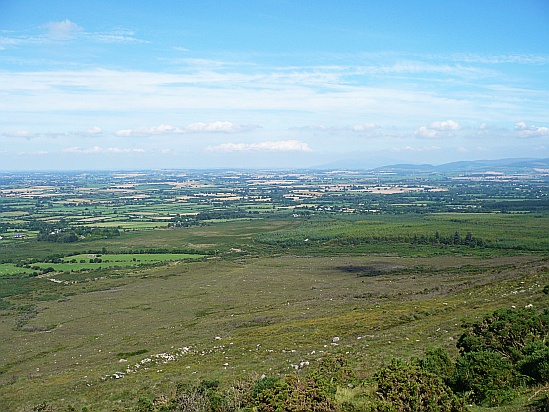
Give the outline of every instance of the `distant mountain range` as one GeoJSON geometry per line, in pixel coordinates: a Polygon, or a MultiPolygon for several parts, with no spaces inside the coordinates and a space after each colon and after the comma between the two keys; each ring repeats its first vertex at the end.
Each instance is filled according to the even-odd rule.
{"type": "Polygon", "coordinates": [[[493,171],[507,173],[533,172],[537,169],[549,169],[549,158],[535,159],[537,158],[510,158],[506,159],[465,161],[458,161],[434,166],[429,164],[396,164],[383,166],[372,168],[367,168],[368,161],[361,162],[358,160],[336,162],[317,167],[319,169],[369,170],[375,172],[410,173],[446,173],[450,172],[473,173],[477,173],[493,171]]]}

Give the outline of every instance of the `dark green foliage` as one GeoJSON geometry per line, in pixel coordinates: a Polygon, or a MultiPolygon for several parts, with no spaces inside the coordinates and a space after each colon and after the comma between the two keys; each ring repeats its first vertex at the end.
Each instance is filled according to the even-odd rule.
{"type": "Polygon", "coordinates": [[[467,410],[462,401],[457,398],[449,387],[445,384],[441,378],[414,365],[405,363],[401,361],[393,361],[390,365],[382,369],[376,374],[374,379],[377,384],[376,394],[378,399],[375,403],[374,410],[383,412],[404,411],[414,412],[421,411],[457,412],[467,410]]]}
{"type": "Polygon", "coordinates": [[[469,399],[474,402],[482,405],[491,406],[500,405],[511,401],[516,395],[515,389],[520,383],[520,378],[513,365],[509,359],[505,358],[499,353],[489,350],[484,350],[480,351],[468,352],[457,358],[454,382],[454,387],[456,391],[462,393],[469,399]]]}
{"type": "Polygon", "coordinates": [[[531,343],[525,347],[523,351],[524,355],[523,359],[518,364],[518,368],[521,373],[531,378],[536,383],[545,383],[549,382],[549,348],[546,343],[539,341],[531,343]]]}
{"type": "Polygon", "coordinates": [[[264,378],[255,385],[250,398],[250,405],[258,411],[272,412],[279,411],[321,411],[326,412],[333,411],[335,412],[340,410],[331,399],[324,386],[314,378],[300,379],[296,376],[292,375],[288,375],[283,379],[264,378]]]}
{"type": "Polygon", "coordinates": [[[155,410],[154,403],[151,399],[147,397],[142,396],[138,398],[138,399],[135,406],[134,405],[133,411],[138,412],[156,411],[155,410]]]}
{"type": "Polygon", "coordinates": [[[318,366],[309,373],[309,377],[313,379],[317,384],[325,390],[327,394],[334,395],[336,392],[338,386],[356,385],[358,383],[356,375],[348,363],[348,359],[341,355],[323,357],[318,366]]]}
{"type": "Polygon", "coordinates": [[[175,398],[166,410],[175,411],[193,411],[216,412],[220,412],[229,410],[226,397],[218,391],[219,382],[215,380],[205,380],[196,385],[192,386],[182,384],[178,385],[175,398]]]}
{"type": "Polygon", "coordinates": [[[489,315],[485,316],[482,320],[471,325],[465,325],[466,330],[460,337],[457,345],[462,353],[481,351],[489,349],[499,353],[504,357],[515,363],[523,357],[522,349],[529,343],[536,340],[545,340],[549,335],[548,312],[538,315],[533,308],[528,309],[500,309],[489,315]]]}
{"type": "Polygon", "coordinates": [[[252,399],[256,399],[260,398],[262,393],[273,390],[276,386],[280,384],[280,380],[281,381],[279,377],[263,377],[255,382],[250,395],[252,399]]]}
{"type": "Polygon", "coordinates": [[[26,227],[30,230],[38,230],[37,240],[41,241],[61,243],[73,243],[78,241],[79,237],[86,238],[92,237],[95,238],[111,239],[120,236],[120,231],[116,228],[97,228],[81,226],[71,227],[63,220],[55,225],[39,221],[31,220],[26,227]]]}
{"type": "Polygon", "coordinates": [[[439,377],[447,384],[451,382],[455,371],[455,365],[446,352],[440,348],[427,351],[424,358],[423,358],[418,361],[419,366],[425,371],[433,374],[439,377]]]}
{"type": "Polygon", "coordinates": [[[486,405],[497,405],[508,402],[515,396],[515,390],[525,383],[535,384],[548,382],[549,378],[549,348],[544,344],[549,334],[548,314],[547,310],[539,314],[532,308],[525,309],[500,309],[471,325],[464,325],[466,330],[459,339],[457,346],[461,352],[461,356],[457,359],[454,380],[454,386],[457,391],[467,394],[472,401],[486,405]]]}

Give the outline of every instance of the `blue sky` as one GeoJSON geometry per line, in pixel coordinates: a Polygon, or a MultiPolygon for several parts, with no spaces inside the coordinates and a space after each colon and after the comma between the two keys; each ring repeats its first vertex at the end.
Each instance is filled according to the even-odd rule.
{"type": "Polygon", "coordinates": [[[458,160],[489,159],[512,157],[549,157],[549,2],[545,0],[407,1],[383,0],[311,1],[258,0],[238,1],[138,1],[0,0],[0,170],[202,168],[303,168],[345,160],[361,160],[366,168],[397,162],[438,164],[458,160]]]}

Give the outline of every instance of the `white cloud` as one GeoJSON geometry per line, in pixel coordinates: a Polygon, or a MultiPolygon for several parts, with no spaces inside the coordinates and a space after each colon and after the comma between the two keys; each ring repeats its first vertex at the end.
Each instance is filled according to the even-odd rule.
{"type": "Polygon", "coordinates": [[[102,129],[101,128],[97,126],[94,126],[92,127],[86,131],[87,134],[92,135],[96,135],[102,133],[102,129]]]}
{"type": "Polygon", "coordinates": [[[146,44],[151,42],[135,37],[134,31],[120,28],[109,31],[101,32],[91,32],[85,31],[83,27],[67,19],[63,21],[55,21],[46,23],[40,26],[41,29],[45,29],[46,33],[42,35],[23,35],[4,31],[0,33],[7,33],[7,36],[0,36],[0,50],[4,50],[12,46],[25,45],[46,45],[56,41],[62,40],[75,39],[100,43],[108,43],[112,44],[119,43],[141,43],[146,44]]]}
{"type": "Polygon", "coordinates": [[[352,126],[326,126],[321,124],[296,127],[290,127],[289,130],[300,131],[327,132],[350,132],[348,131],[357,132],[363,132],[370,131],[380,128],[376,123],[364,123],[362,124],[356,124],[352,126]]]}
{"type": "Polygon", "coordinates": [[[140,136],[160,135],[167,134],[175,134],[184,133],[184,129],[179,128],[171,125],[166,125],[162,124],[162,125],[145,128],[131,129],[124,129],[118,131],[114,134],[121,137],[140,136]]]}
{"type": "Polygon", "coordinates": [[[114,147],[106,148],[105,149],[98,146],[94,146],[94,147],[83,149],[76,147],[67,148],[63,150],[64,153],[81,154],[104,154],[109,153],[113,154],[128,153],[143,153],[146,151],[143,149],[126,149],[114,147]]]}
{"type": "Polygon", "coordinates": [[[43,27],[47,29],[50,36],[63,38],[66,37],[70,37],[73,35],[84,31],[84,29],[75,23],[71,21],[67,19],[59,22],[50,22],[43,25],[43,27]]]}
{"type": "Polygon", "coordinates": [[[440,137],[441,133],[437,130],[431,129],[425,126],[421,126],[416,132],[416,136],[426,138],[435,138],[440,137]]]}
{"type": "Polygon", "coordinates": [[[432,129],[440,131],[456,131],[461,129],[461,127],[458,122],[451,120],[445,120],[447,121],[443,121],[433,122],[429,124],[429,128],[432,129]]]}
{"type": "Polygon", "coordinates": [[[202,122],[191,124],[186,127],[186,131],[191,132],[220,132],[229,133],[240,132],[245,130],[249,130],[254,126],[248,126],[236,125],[230,122],[224,121],[218,121],[206,124],[202,122]]]}
{"type": "Polygon", "coordinates": [[[198,133],[230,133],[243,132],[255,129],[259,127],[254,125],[239,125],[225,121],[217,121],[210,123],[204,123],[200,122],[191,124],[185,127],[178,127],[170,125],[163,125],[145,128],[119,130],[115,134],[120,137],[139,136],[164,135],[169,134],[198,133]]]}
{"type": "Polygon", "coordinates": [[[515,125],[515,130],[523,130],[527,129],[527,126],[525,122],[523,121],[519,122],[518,121],[515,125]]]}
{"type": "Polygon", "coordinates": [[[335,130],[335,128],[325,127],[327,126],[321,125],[306,125],[308,126],[290,127],[289,130],[302,131],[331,131],[335,130]]]}
{"type": "Polygon", "coordinates": [[[549,127],[542,126],[540,127],[533,125],[529,126],[523,121],[515,123],[515,130],[519,133],[517,133],[519,137],[523,138],[538,137],[549,137],[549,127]]]}
{"type": "Polygon", "coordinates": [[[9,137],[17,137],[29,139],[34,138],[56,138],[66,136],[80,136],[84,135],[93,136],[101,134],[103,131],[99,126],[94,126],[84,131],[57,132],[31,132],[26,130],[22,130],[2,133],[2,136],[9,137]]]}
{"type": "Polygon", "coordinates": [[[379,127],[377,124],[373,123],[366,123],[364,124],[357,124],[352,127],[352,130],[358,132],[368,131],[373,130],[379,128],[379,127]]]}
{"type": "Polygon", "coordinates": [[[285,140],[283,141],[268,141],[257,143],[248,144],[246,143],[227,143],[216,146],[208,146],[205,150],[209,152],[238,152],[261,151],[290,152],[311,152],[312,150],[307,143],[296,140],[285,140]]]}
{"type": "Polygon", "coordinates": [[[36,150],[38,151],[26,152],[21,152],[17,153],[17,155],[24,156],[39,156],[48,155],[49,153],[48,151],[42,150],[36,150]]]}
{"type": "Polygon", "coordinates": [[[2,136],[11,137],[21,137],[29,139],[34,136],[33,135],[31,132],[24,130],[18,130],[20,131],[7,132],[3,133],[2,136]]]}
{"type": "Polygon", "coordinates": [[[86,37],[92,40],[102,43],[141,43],[146,44],[151,42],[145,40],[139,39],[135,37],[136,34],[134,30],[119,27],[107,32],[92,32],[86,33],[86,37]]]}
{"type": "Polygon", "coordinates": [[[472,151],[476,151],[478,152],[485,151],[489,150],[487,148],[478,146],[474,148],[468,148],[462,146],[457,148],[457,151],[461,153],[468,153],[472,151]]]}
{"type": "Polygon", "coordinates": [[[448,120],[444,121],[438,121],[430,123],[428,126],[422,126],[415,132],[416,136],[423,138],[443,138],[450,137],[454,136],[454,131],[458,131],[462,129],[459,123],[453,120],[448,120]]]}
{"type": "Polygon", "coordinates": [[[549,62],[549,56],[545,55],[519,54],[497,55],[461,54],[456,54],[450,57],[450,59],[471,63],[478,63],[501,64],[509,63],[522,64],[545,64],[549,62]]]}
{"type": "Polygon", "coordinates": [[[433,151],[442,150],[442,147],[437,146],[417,147],[406,146],[402,147],[395,147],[391,149],[391,151],[398,152],[403,152],[407,151],[414,152],[418,152],[433,151]]]}

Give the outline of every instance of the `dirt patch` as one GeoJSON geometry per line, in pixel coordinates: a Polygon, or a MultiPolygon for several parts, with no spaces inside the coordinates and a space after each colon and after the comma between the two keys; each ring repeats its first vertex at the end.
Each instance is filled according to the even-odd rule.
{"type": "Polygon", "coordinates": [[[350,264],[341,266],[337,266],[335,269],[339,271],[347,273],[356,275],[358,277],[370,277],[384,275],[396,271],[401,270],[405,268],[405,266],[395,265],[391,263],[385,262],[380,262],[372,264],[364,265],[356,265],[350,264]]]}

